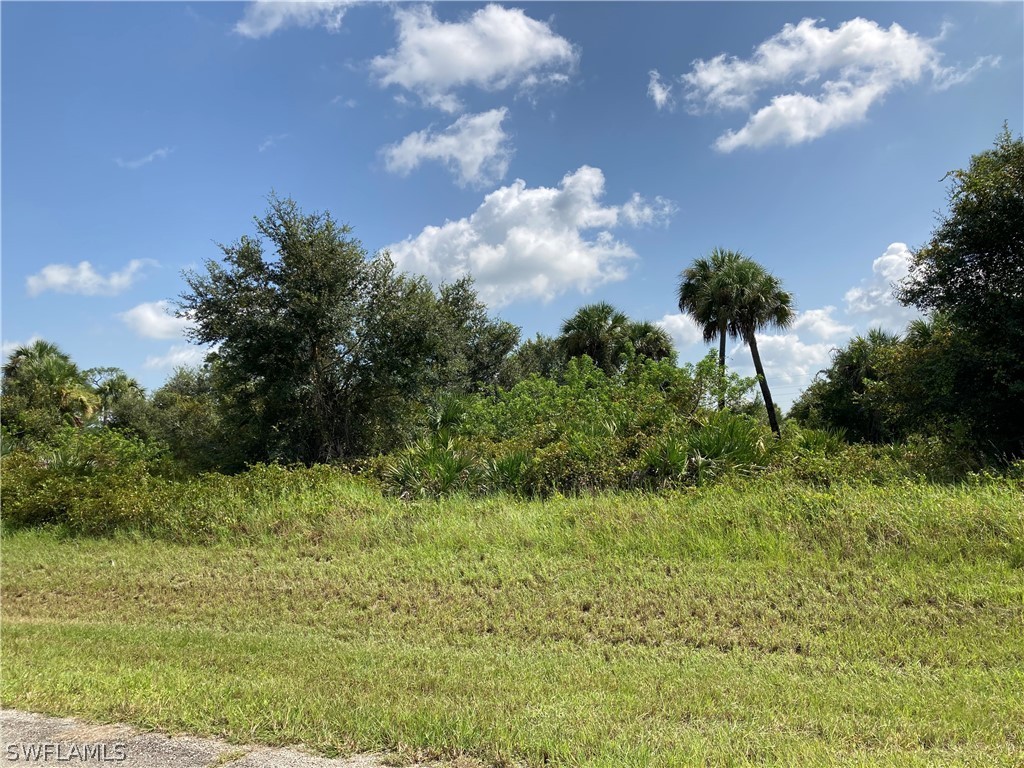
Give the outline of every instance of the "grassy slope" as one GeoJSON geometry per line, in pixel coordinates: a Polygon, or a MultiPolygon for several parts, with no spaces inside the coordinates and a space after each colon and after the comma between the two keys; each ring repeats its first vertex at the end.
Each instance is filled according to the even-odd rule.
{"type": "Polygon", "coordinates": [[[3,705],[272,743],[302,742],[327,753],[402,747],[449,755],[468,754],[485,761],[601,765],[1020,765],[1024,752],[1024,495],[1004,485],[957,489],[910,485],[814,491],[786,484],[711,489],[668,498],[625,496],[529,503],[502,500],[404,505],[357,486],[338,487],[337,495],[257,509],[220,543],[186,545],[148,539],[63,539],[51,531],[7,534],[3,554],[3,705]]]}

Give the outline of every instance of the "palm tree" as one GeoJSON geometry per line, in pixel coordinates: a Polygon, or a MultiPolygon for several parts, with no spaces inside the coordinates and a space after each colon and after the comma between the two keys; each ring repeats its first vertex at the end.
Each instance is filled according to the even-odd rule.
{"type": "Polygon", "coordinates": [[[19,379],[28,379],[27,373],[33,368],[49,360],[59,360],[68,365],[73,364],[69,356],[52,343],[39,339],[30,344],[17,346],[5,362],[2,371],[5,383],[10,384],[19,379]]]}
{"type": "Polygon", "coordinates": [[[935,313],[927,318],[917,318],[911,321],[907,327],[905,340],[914,348],[923,348],[951,332],[951,325],[947,315],[940,313],[935,313]]]}
{"type": "MultiPolygon", "coordinates": [[[[690,315],[701,329],[704,341],[708,344],[717,338],[719,343],[719,369],[724,380],[726,357],[726,340],[728,336],[736,336],[730,330],[732,322],[732,313],[735,302],[735,286],[726,276],[729,270],[745,258],[738,252],[715,248],[708,256],[699,258],[688,268],[681,273],[678,289],[678,306],[680,311],[690,315]]],[[[719,410],[725,409],[724,392],[719,398],[719,410]]]]}
{"type": "Polygon", "coordinates": [[[145,391],[136,379],[127,375],[124,371],[116,368],[104,368],[100,369],[91,369],[85,373],[92,379],[93,389],[99,401],[99,419],[102,424],[109,425],[114,417],[114,410],[120,404],[131,399],[141,398],[145,397],[145,391]]]}
{"type": "Polygon", "coordinates": [[[627,324],[625,336],[632,346],[637,355],[657,361],[665,359],[674,359],[675,351],[671,337],[664,328],[650,321],[638,321],[627,324]]]}
{"type": "Polygon", "coordinates": [[[724,281],[731,286],[730,292],[732,303],[728,310],[730,335],[741,338],[748,344],[767,411],[770,426],[777,437],[781,435],[774,404],[766,378],[756,342],[756,332],[769,327],[784,329],[791,325],[795,317],[792,294],[782,288],[781,282],[761,265],[746,257],[729,265],[724,274],[724,281]]]}
{"type": "Polygon", "coordinates": [[[2,367],[4,392],[22,397],[28,408],[50,410],[77,426],[81,426],[94,412],[98,404],[98,399],[90,387],[85,376],[69,356],[52,343],[37,339],[33,344],[18,346],[2,367]]]}
{"type": "Polygon", "coordinates": [[[607,374],[613,374],[618,366],[622,340],[629,322],[629,318],[606,301],[582,306],[574,315],[563,322],[559,341],[568,358],[587,355],[607,374]]]}

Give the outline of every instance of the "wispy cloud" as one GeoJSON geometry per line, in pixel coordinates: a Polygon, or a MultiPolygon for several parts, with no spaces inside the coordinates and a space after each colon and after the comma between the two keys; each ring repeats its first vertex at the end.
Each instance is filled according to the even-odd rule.
{"type": "Polygon", "coordinates": [[[671,108],[674,102],[672,96],[672,85],[664,83],[661,79],[660,73],[656,70],[649,71],[648,95],[654,102],[657,109],[671,108]]]}
{"type": "Polygon", "coordinates": [[[664,315],[657,323],[669,333],[677,350],[683,350],[693,345],[700,344],[703,340],[702,330],[690,315],[682,313],[670,313],[664,315]]]}
{"type": "Polygon", "coordinates": [[[288,3],[277,0],[257,0],[247,5],[243,17],[235,24],[234,31],[239,35],[254,39],[264,38],[289,27],[313,28],[320,25],[331,32],[339,31],[347,8],[356,0],[292,0],[288,3]]]}
{"type": "Polygon", "coordinates": [[[864,318],[868,327],[880,327],[900,333],[910,320],[918,316],[918,311],[904,306],[894,296],[893,287],[908,277],[912,254],[906,243],[894,242],[872,264],[872,277],[861,281],[859,285],[851,288],[844,294],[847,316],[864,318]]]}
{"type": "Polygon", "coordinates": [[[165,159],[174,149],[166,147],[161,147],[145,156],[134,160],[125,160],[121,158],[116,158],[115,163],[121,168],[132,170],[136,170],[157,160],[165,159]]]}
{"type": "Polygon", "coordinates": [[[171,346],[164,355],[148,356],[143,365],[148,369],[163,369],[195,366],[201,364],[204,360],[208,350],[206,348],[188,344],[177,344],[171,346]]]}
{"type": "Polygon", "coordinates": [[[31,297],[47,291],[90,296],[99,295],[112,296],[127,290],[140,275],[145,267],[157,265],[152,259],[134,259],[122,270],[113,272],[105,276],[97,272],[89,261],[81,261],[77,265],[55,264],[45,266],[39,273],[29,276],[26,281],[28,293],[31,297]]]}
{"type": "Polygon", "coordinates": [[[272,135],[267,136],[261,143],[258,148],[258,152],[262,153],[268,150],[284,139],[288,138],[289,134],[285,133],[284,134],[272,135]]]}

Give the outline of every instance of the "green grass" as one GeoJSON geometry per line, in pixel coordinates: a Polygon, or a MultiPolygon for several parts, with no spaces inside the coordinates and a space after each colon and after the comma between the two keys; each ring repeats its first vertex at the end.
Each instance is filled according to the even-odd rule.
{"type": "Polygon", "coordinates": [[[664,765],[1021,765],[1024,751],[1024,493],[1006,482],[950,488],[912,483],[813,490],[778,480],[704,489],[671,496],[624,495],[528,502],[498,499],[407,504],[382,498],[367,485],[343,481],[315,489],[316,498],[271,499],[218,521],[218,537],[201,545],[132,535],[109,538],[68,537],[57,530],[7,532],[3,545],[3,670],[0,693],[4,706],[273,744],[303,743],[326,754],[385,749],[409,755],[469,756],[486,764],[629,766],[664,765]]]}

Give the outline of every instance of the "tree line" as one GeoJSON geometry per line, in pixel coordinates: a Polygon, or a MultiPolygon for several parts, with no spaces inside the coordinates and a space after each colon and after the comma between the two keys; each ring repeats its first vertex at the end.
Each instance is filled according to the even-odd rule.
{"type": "MultiPolygon", "coordinates": [[[[257,462],[348,463],[402,450],[424,436],[441,404],[462,401],[462,412],[475,412],[476,432],[493,443],[518,430],[507,414],[528,411],[524,393],[558,399],[558,387],[597,388],[595,376],[620,389],[643,389],[646,405],[609,391],[605,401],[666,414],[650,404],[659,397],[692,420],[726,411],[766,425],[778,440],[789,425],[843,434],[849,441],[885,443],[926,435],[955,445],[975,463],[1024,456],[1024,144],[1004,127],[993,148],[972,157],[969,167],[949,173],[949,207],[928,244],[914,252],[911,276],[896,288],[900,301],[925,313],[901,337],[875,329],[848,342],[801,396],[785,419],[778,413],[758,351],[757,333],[793,323],[794,299],[775,275],[741,252],[717,248],[682,270],[673,300],[719,348],[712,367],[676,366],[672,340],[660,325],[630,318],[605,301],[586,305],[562,322],[559,335],[520,339],[521,329],[489,314],[468,277],[436,288],[423,278],[399,272],[386,253],[372,254],[328,213],[304,213],[294,201],[271,196],[266,214],[255,219],[255,232],[221,248],[222,256],[185,275],[187,289],[178,302],[180,316],[189,318],[191,339],[210,350],[202,367],[178,370],[151,395],[118,368],[80,370],[67,354],[45,340],[16,349],[3,366],[3,452],[45,444],[63,430],[113,430],[158,447],[190,471],[236,470],[257,462]],[[747,344],[757,377],[745,382],[725,370],[728,340],[747,344]],[[573,365],[587,357],[592,375],[573,365]]],[[[544,447],[519,435],[524,451],[544,447]]],[[[654,443],[629,448],[638,456],[654,443]]]]}

